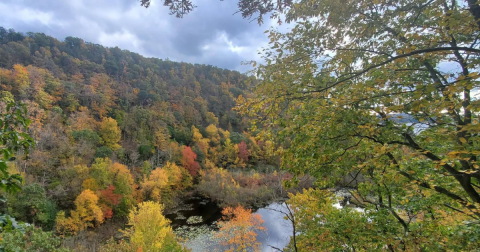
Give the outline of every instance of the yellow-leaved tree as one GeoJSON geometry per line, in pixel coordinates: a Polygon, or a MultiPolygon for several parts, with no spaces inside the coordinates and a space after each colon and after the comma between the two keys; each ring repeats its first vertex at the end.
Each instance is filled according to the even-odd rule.
{"type": "Polygon", "coordinates": [[[169,225],[170,221],[164,217],[162,213],[163,209],[162,205],[158,203],[150,201],[146,201],[141,203],[130,212],[128,216],[128,223],[131,227],[124,231],[125,235],[129,238],[131,244],[136,251],[149,251],[153,252],[162,251],[168,251],[164,244],[166,238],[174,236],[171,228],[169,225]]]}
{"type": "Polygon", "coordinates": [[[112,118],[104,118],[100,126],[100,133],[102,138],[105,145],[106,146],[114,150],[119,148],[120,147],[118,143],[119,140],[120,142],[121,136],[121,131],[119,127],[118,126],[117,121],[112,118]]]}
{"type": "Polygon", "coordinates": [[[80,230],[90,227],[93,227],[97,225],[102,223],[104,219],[102,211],[98,203],[99,197],[92,191],[88,189],[83,191],[76,199],[75,202],[76,209],[71,212],[72,218],[80,221],[81,225],[80,230]]]}
{"type": "Polygon", "coordinates": [[[74,203],[75,203],[76,210],[71,211],[71,217],[66,218],[65,214],[62,210],[57,214],[56,223],[56,228],[57,232],[61,235],[74,235],[78,232],[90,227],[94,227],[102,223],[104,220],[103,212],[98,203],[99,198],[94,192],[89,189],[86,189],[77,197],[74,203]]]}
{"type": "Polygon", "coordinates": [[[156,169],[152,171],[149,177],[145,177],[144,180],[141,185],[142,187],[142,191],[145,198],[146,199],[154,200],[156,201],[160,201],[161,197],[161,193],[162,189],[166,188],[168,185],[169,180],[168,175],[164,169],[160,168],[156,168],[156,169]]]}

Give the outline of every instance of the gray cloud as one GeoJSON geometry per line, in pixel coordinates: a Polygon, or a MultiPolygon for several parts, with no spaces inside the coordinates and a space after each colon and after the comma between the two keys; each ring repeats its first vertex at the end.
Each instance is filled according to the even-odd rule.
{"type": "Polygon", "coordinates": [[[241,61],[258,60],[257,52],[259,48],[266,45],[267,39],[263,31],[267,29],[268,25],[260,27],[254,22],[242,19],[241,15],[232,15],[237,11],[236,1],[202,0],[195,4],[199,7],[182,19],[168,15],[168,9],[162,5],[161,0],[154,0],[150,8],[146,9],[140,6],[139,2],[135,0],[71,0],[67,1],[49,0],[0,0],[0,26],[11,28],[21,32],[42,32],[62,40],[67,36],[79,37],[86,41],[112,47],[117,46],[150,57],[167,58],[171,60],[214,65],[225,68],[243,71],[249,70],[250,67],[241,65],[241,61]]]}

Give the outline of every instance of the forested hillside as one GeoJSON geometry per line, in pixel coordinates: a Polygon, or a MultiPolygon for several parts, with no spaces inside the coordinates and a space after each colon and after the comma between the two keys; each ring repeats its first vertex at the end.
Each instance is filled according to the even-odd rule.
{"type": "Polygon", "coordinates": [[[162,203],[162,207],[145,204],[153,209],[176,207],[179,195],[198,187],[199,192],[225,205],[253,204],[270,200],[280,191],[285,195],[282,185],[282,180],[290,178],[288,174],[273,172],[278,166],[278,160],[273,156],[272,143],[259,141],[246,131],[249,122],[232,110],[237,97],[242,96],[251,83],[246,75],[212,66],[182,63],[146,57],[118,48],[108,48],[71,37],[61,41],[41,33],[21,33],[0,28],[0,85],[2,111],[10,103],[24,104],[30,124],[27,131],[35,142],[34,147],[27,148],[28,154],[19,151],[8,169],[10,174],[20,174],[25,182],[20,193],[6,195],[9,201],[3,205],[2,210],[20,221],[31,223],[64,237],[75,235],[84,230],[92,230],[111,219],[124,220],[130,211],[139,203],[147,200],[162,203]],[[226,172],[227,168],[237,173],[226,172]]]}
{"type": "MultiPolygon", "coordinates": [[[[0,65],[0,197],[0,246],[7,251],[186,251],[182,246],[200,251],[348,251],[480,251],[480,2],[475,0],[346,0],[342,1],[326,0],[237,0],[237,10],[244,18],[263,24],[267,15],[279,25],[287,23],[287,27],[273,26],[264,33],[270,42],[258,52],[263,62],[253,62],[251,76],[213,67],[150,59],[116,48],[106,48],[69,37],[62,42],[42,34],[23,34],[1,28],[0,65]],[[271,228],[288,234],[262,240],[257,234],[271,228]],[[208,215],[197,214],[194,204],[208,210],[208,215]],[[19,225],[10,215],[33,226],[19,225]],[[285,242],[277,246],[269,242],[281,239],[285,242]],[[102,241],[88,238],[106,236],[102,241]]],[[[192,0],[141,0],[138,4],[152,9],[160,2],[179,18],[195,10],[192,0]]]]}

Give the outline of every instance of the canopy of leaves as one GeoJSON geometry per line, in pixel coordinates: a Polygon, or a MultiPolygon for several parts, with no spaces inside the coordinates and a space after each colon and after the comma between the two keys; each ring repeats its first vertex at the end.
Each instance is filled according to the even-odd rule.
{"type": "MultiPolygon", "coordinates": [[[[255,95],[241,108],[245,114],[257,117],[256,128],[263,130],[262,137],[285,147],[277,152],[282,155],[283,166],[296,174],[308,173],[314,175],[322,187],[332,187],[338,185],[359,186],[353,194],[356,201],[365,208],[369,219],[389,221],[373,226],[362,216],[353,219],[367,230],[372,227],[378,234],[383,232],[380,245],[372,250],[388,247],[405,250],[465,249],[478,226],[480,215],[480,176],[478,136],[479,101],[472,91],[478,88],[480,47],[477,39],[480,34],[476,1],[413,0],[391,1],[328,1],[297,1],[283,12],[288,22],[295,22],[291,31],[283,32],[273,29],[269,30],[270,45],[262,52],[266,64],[258,66],[255,73],[263,81],[255,87],[255,95]],[[471,230],[458,240],[451,238],[439,228],[444,223],[458,235],[465,230],[471,230]]],[[[364,235],[368,240],[364,244],[375,244],[375,235],[364,235]]],[[[331,218],[348,217],[348,212],[340,212],[331,218]]],[[[358,237],[344,234],[344,238],[353,240],[358,237]]],[[[244,98],[239,96],[238,103],[243,104],[244,98]]]]}
{"type": "Polygon", "coordinates": [[[161,204],[149,201],[141,203],[130,212],[128,216],[128,223],[131,227],[125,230],[125,235],[129,238],[130,242],[134,247],[135,251],[139,250],[142,251],[153,251],[157,252],[164,251],[171,251],[171,245],[166,246],[166,240],[172,237],[173,233],[168,220],[162,215],[163,207],[161,204]]]}
{"type": "Polygon", "coordinates": [[[263,231],[267,230],[262,226],[263,220],[259,214],[252,214],[252,209],[246,209],[240,206],[234,208],[230,207],[223,209],[222,214],[224,215],[223,220],[218,224],[220,229],[217,235],[223,245],[228,249],[224,250],[229,252],[240,251],[251,251],[249,250],[259,251],[259,247],[261,244],[256,240],[258,231],[263,231]]]}

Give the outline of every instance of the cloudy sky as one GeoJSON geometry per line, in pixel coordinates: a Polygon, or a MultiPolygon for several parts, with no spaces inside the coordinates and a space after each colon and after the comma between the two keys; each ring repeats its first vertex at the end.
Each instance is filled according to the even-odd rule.
{"type": "Polygon", "coordinates": [[[42,32],[61,40],[68,36],[80,37],[86,41],[112,47],[117,46],[146,56],[192,63],[209,64],[225,68],[238,70],[245,73],[250,67],[241,65],[241,61],[259,60],[258,49],[267,45],[267,37],[263,32],[276,23],[267,19],[265,25],[259,26],[255,21],[251,22],[242,18],[240,14],[233,14],[237,11],[236,0],[199,0],[195,1],[197,8],[182,19],[176,18],[168,14],[169,10],[162,5],[162,0],[153,0],[151,5],[148,9],[142,8],[137,0],[0,0],[0,26],[7,28],[12,28],[20,32],[42,32]]]}

